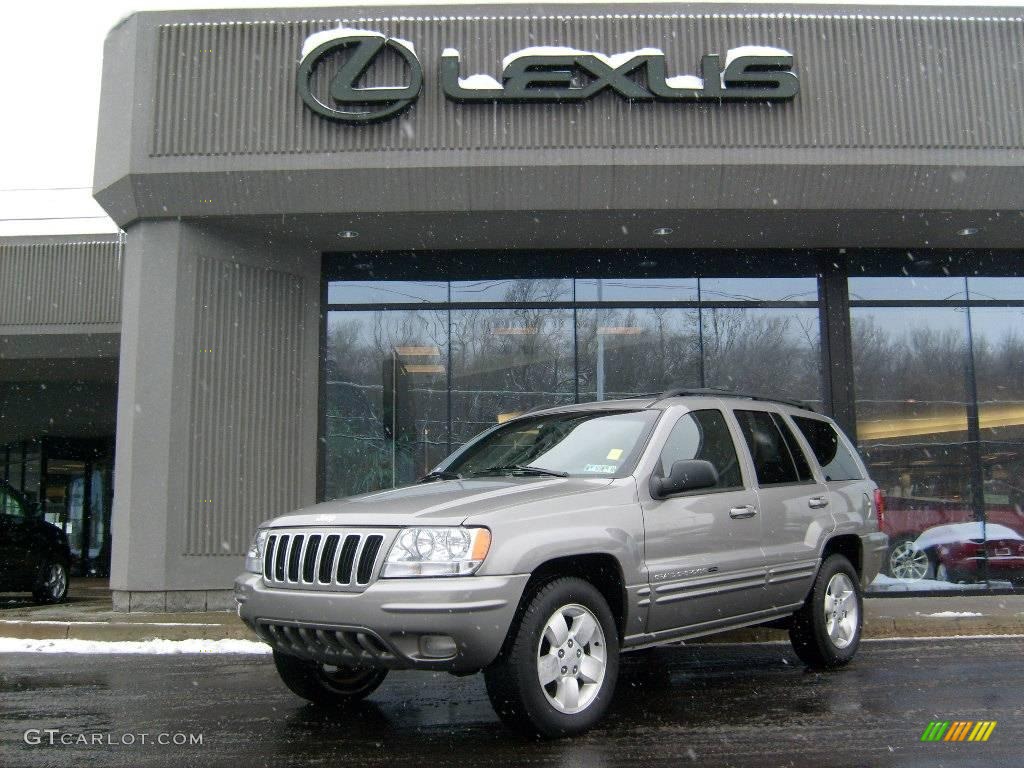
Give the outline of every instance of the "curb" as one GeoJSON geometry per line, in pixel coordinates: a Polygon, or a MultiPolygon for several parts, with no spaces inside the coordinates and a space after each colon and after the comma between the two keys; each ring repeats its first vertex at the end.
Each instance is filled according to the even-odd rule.
{"type": "Polygon", "coordinates": [[[73,639],[99,641],[143,641],[156,639],[173,640],[208,639],[212,640],[229,639],[241,639],[259,641],[258,637],[238,619],[229,614],[225,614],[225,621],[220,623],[122,622],[90,621],[76,622],[46,621],[6,621],[0,624],[0,636],[21,639],[73,639]]]}
{"type": "MultiPolygon", "coordinates": [[[[82,621],[47,621],[13,620],[0,622],[0,636],[22,639],[76,639],[98,641],[142,641],[155,639],[174,640],[205,639],[241,639],[259,641],[258,637],[235,616],[226,613],[221,623],[82,621]]],[[[867,639],[953,637],[967,635],[991,635],[1024,636],[1024,621],[1015,618],[989,617],[940,619],[875,617],[865,623],[862,638],[867,639]]],[[[788,640],[788,633],[784,630],[753,627],[703,637],[691,642],[736,643],[788,640]]]]}

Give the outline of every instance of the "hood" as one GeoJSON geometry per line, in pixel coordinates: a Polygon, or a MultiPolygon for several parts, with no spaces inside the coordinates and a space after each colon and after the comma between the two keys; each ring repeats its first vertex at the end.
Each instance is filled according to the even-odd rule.
{"type": "Polygon", "coordinates": [[[396,527],[411,525],[460,525],[468,518],[511,507],[539,503],[592,491],[610,484],[610,479],[532,477],[492,477],[462,480],[437,481],[366,494],[317,504],[274,519],[270,523],[271,527],[336,525],[343,526],[396,527]]]}

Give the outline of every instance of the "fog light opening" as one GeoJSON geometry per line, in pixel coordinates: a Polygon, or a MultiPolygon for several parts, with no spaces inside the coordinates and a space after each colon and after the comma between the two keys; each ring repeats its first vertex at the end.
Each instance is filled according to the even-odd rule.
{"type": "Polygon", "coordinates": [[[452,637],[445,635],[422,635],[419,641],[420,652],[423,657],[440,659],[449,658],[455,655],[457,650],[457,646],[455,641],[452,637]]]}

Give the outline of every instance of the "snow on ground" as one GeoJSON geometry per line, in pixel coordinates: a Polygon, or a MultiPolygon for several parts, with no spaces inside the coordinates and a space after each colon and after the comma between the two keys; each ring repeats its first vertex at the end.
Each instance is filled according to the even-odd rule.
{"type": "MultiPolygon", "coordinates": [[[[23,625],[27,624],[44,625],[65,625],[71,623],[77,625],[101,625],[106,626],[111,622],[103,621],[52,620],[18,619],[1,619],[0,624],[23,625]]],[[[222,626],[215,624],[211,624],[203,622],[133,622],[134,625],[141,626],[188,626],[199,627],[222,626]]]]}
{"type": "Polygon", "coordinates": [[[995,589],[1008,589],[1012,587],[1011,581],[990,580],[987,585],[983,582],[968,584],[954,583],[932,579],[904,580],[889,577],[880,573],[869,586],[867,592],[873,594],[892,592],[959,591],[983,592],[990,588],[995,589]]]}
{"type": "Polygon", "coordinates": [[[99,641],[72,639],[28,639],[0,637],[0,653],[67,653],[90,654],[198,654],[202,653],[225,654],[270,654],[271,647],[264,643],[241,639],[222,639],[218,640],[196,639],[174,641],[158,639],[143,641],[99,641]]]}
{"type": "Polygon", "coordinates": [[[984,616],[984,613],[965,611],[945,611],[922,615],[925,617],[930,618],[959,618],[980,617],[984,616]]]}

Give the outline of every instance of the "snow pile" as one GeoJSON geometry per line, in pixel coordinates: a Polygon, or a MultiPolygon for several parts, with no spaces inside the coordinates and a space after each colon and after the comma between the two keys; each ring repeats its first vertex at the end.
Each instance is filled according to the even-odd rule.
{"type": "Polygon", "coordinates": [[[637,57],[646,56],[664,56],[663,50],[656,48],[645,48],[609,55],[602,53],[561,46],[532,46],[511,53],[504,57],[502,63],[503,70],[508,68],[511,63],[520,58],[537,56],[544,57],[576,57],[589,56],[594,57],[613,68],[617,68],[637,57]]]}
{"type": "Polygon", "coordinates": [[[496,79],[489,75],[485,74],[474,74],[465,78],[459,77],[458,82],[459,86],[466,89],[487,90],[503,90],[503,86],[496,79]]]}
{"type": "Polygon", "coordinates": [[[966,611],[944,611],[930,614],[924,614],[923,616],[927,618],[964,618],[981,617],[985,615],[983,613],[966,611]]]}
{"type": "MultiPolygon", "coordinates": [[[[384,34],[370,30],[339,27],[333,29],[325,30],[311,34],[304,41],[301,52],[301,56],[304,60],[310,53],[323,44],[336,40],[357,38],[388,40],[384,34]]],[[[391,42],[406,48],[415,58],[416,52],[413,42],[397,38],[390,38],[391,42]]]]}
{"type": "Polygon", "coordinates": [[[735,60],[742,57],[754,56],[755,57],[791,57],[792,53],[784,49],[766,46],[748,45],[733,48],[728,50],[725,61],[725,68],[735,60]]]}
{"type": "Polygon", "coordinates": [[[872,594],[896,592],[957,591],[984,591],[990,588],[995,589],[1009,588],[1013,585],[1009,581],[997,580],[990,580],[987,585],[983,582],[975,583],[954,583],[932,579],[908,580],[896,579],[880,573],[869,586],[867,591],[872,594]]]}
{"type": "Polygon", "coordinates": [[[0,653],[66,653],[89,654],[152,654],[156,655],[179,654],[270,654],[270,646],[262,642],[239,639],[222,639],[218,640],[196,639],[175,641],[159,639],[143,641],[99,641],[72,639],[28,639],[0,637],[0,653]]]}
{"type": "Polygon", "coordinates": [[[1020,541],[1024,539],[1020,534],[1006,526],[1000,524],[990,523],[984,526],[981,522],[966,522],[936,526],[923,532],[914,543],[918,549],[926,549],[944,544],[954,544],[973,541],[980,542],[986,538],[990,541],[997,540],[1011,540],[1020,541]]]}

